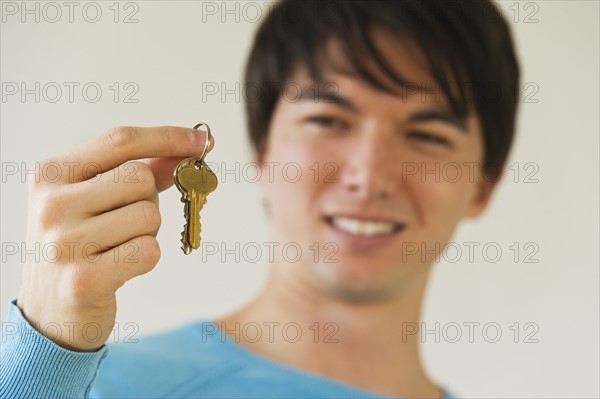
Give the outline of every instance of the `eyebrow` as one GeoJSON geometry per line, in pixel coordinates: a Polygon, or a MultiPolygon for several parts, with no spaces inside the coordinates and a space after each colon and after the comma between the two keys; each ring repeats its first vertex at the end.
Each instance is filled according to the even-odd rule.
{"type": "MultiPolygon", "coordinates": [[[[298,101],[309,101],[331,103],[349,111],[356,112],[358,108],[349,98],[341,96],[333,91],[326,91],[321,89],[313,90],[305,87],[298,99],[298,101]]],[[[413,114],[409,117],[408,122],[412,123],[425,122],[433,122],[437,121],[446,123],[452,125],[461,131],[466,133],[468,131],[465,122],[461,119],[445,111],[436,109],[426,109],[428,110],[419,111],[413,114]]]]}
{"type": "Polygon", "coordinates": [[[432,110],[428,110],[422,111],[412,114],[409,118],[409,122],[425,122],[438,121],[447,123],[453,125],[461,131],[466,133],[468,131],[465,122],[461,119],[453,115],[443,111],[434,109],[432,110]]]}

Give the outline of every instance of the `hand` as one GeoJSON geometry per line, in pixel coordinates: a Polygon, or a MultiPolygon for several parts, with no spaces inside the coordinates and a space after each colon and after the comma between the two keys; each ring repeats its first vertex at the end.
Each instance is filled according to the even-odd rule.
{"type": "Polygon", "coordinates": [[[116,318],[116,290],[132,278],[151,271],[160,259],[160,246],[155,238],[161,223],[157,193],[173,185],[173,172],[180,159],[201,155],[205,145],[206,133],[198,130],[171,126],[146,128],[136,127],[121,127],[115,128],[68,153],[39,162],[38,173],[29,182],[28,221],[26,242],[27,248],[44,248],[36,262],[29,260],[23,265],[23,277],[17,304],[28,321],[47,337],[65,348],[81,351],[94,351],[101,347],[109,337],[116,318]]]}

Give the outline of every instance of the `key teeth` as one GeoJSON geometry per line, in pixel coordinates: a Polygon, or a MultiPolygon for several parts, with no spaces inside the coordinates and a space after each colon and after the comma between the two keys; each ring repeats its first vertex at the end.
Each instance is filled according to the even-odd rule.
{"type": "Polygon", "coordinates": [[[198,248],[199,248],[202,242],[202,235],[201,237],[202,230],[201,221],[201,217],[202,216],[198,215],[198,220],[199,224],[198,231],[198,248]]]}
{"type": "Polygon", "coordinates": [[[181,249],[183,250],[184,254],[189,255],[191,252],[191,248],[189,246],[183,245],[182,245],[181,249]]]}
{"type": "Polygon", "coordinates": [[[185,237],[185,227],[184,230],[181,234],[181,240],[180,240],[182,244],[181,248],[186,255],[189,255],[191,252],[191,247],[187,241],[185,237]]]}

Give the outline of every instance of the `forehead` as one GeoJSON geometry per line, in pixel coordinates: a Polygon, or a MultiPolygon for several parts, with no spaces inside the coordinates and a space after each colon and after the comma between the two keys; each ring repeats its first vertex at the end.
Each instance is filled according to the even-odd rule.
{"type": "MultiPolygon", "coordinates": [[[[316,56],[317,60],[316,65],[318,75],[313,78],[321,81],[326,76],[339,75],[360,80],[365,80],[369,84],[378,83],[381,87],[375,88],[402,96],[412,94],[420,96],[422,92],[431,93],[429,97],[437,99],[441,108],[446,108],[448,104],[444,95],[440,92],[439,85],[431,74],[431,69],[426,57],[413,40],[408,37],[399,37],[379,28],[373,28],[370,33],[375,54],[365,48],[351,49],[344,47],[340,40],[333,38],[327,39],[316,56]],[[371,82],[366,78],[371,78],[377,82],[371,82]],[[434,91],[438,95],[433,95],[434,91]]],[[[296,70],[296,75],[307,74],[303,65],[296,70]]]]}
{"type": "Polygon", "coordinates": [[[299,84],[302,89],[299,99],[313,103],[317,100],[342,105],[351,110],[388,114],[406,117],[418,112],[430,111],[445,115],[457,125],[463,126],[468,123],[468,118],[458,116],[453,113],[443,93],[437,89],[438,85],[430,73],[426,58],[416,45],[410,40],[400,40],[382,30],[373,30],[371,40],[381,58],[377,60],[366,50],[358,54],[363,58],[348,60],[357,54],[357,49],[352,49],[353,53],[346,52],[341,41],[329,38],[318,51],[313,61],[316,71],[311,75],[309,63],[299,63],[289,79],[293,85],[299,84]]]}
{"type": "Polygon", "coordinates": [[[403,117],[430,111],[442,115],[447,115],[447,120],[452,120],[454,124],[463,126],[468,131],[474,130],[480,133],[480,121],[475,112],[468,112],[467,115],[459,116],[453,113],[446,95],[430,72],[430,66],[424,54],[411,38],[402,39],[381,29],[373,29],[371,33],[372,41],[381,59],[377,60],[366,50],[358,63],[368,70],[367,74],[375,78],[390,93],[373,86],[356,67],[356,60],[350,61],[348,54],[339,40],[331,38],[324,43],[317,55],[317,76],[311,76],[308,66],[303,64],[298,65],[290,80],[306,88],[303,99],[313,99],[317,97],[328,102],[346,102],[357,104],[367,112],[390,113],[403,117]],[[318,96],[315,90],[315,82],[318,82],[318,96]],[[331,94],[336,98],[332,101],[331,94]],[[401,81],[395,80],[392,75],[401,81]]]}

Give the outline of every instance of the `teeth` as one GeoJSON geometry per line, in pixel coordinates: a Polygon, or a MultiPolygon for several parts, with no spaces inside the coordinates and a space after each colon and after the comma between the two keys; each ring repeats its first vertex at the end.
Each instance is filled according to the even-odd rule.
{"type": "Polygon", "coordinates": [[[361,220],[345,217],[333,217],[332,220],[333,225],[344,231],[355,235],[366,236],[371,236],[391,233],[394,229],[396,225],[394,223],[378,221],[371,221],[361,220]]]}

